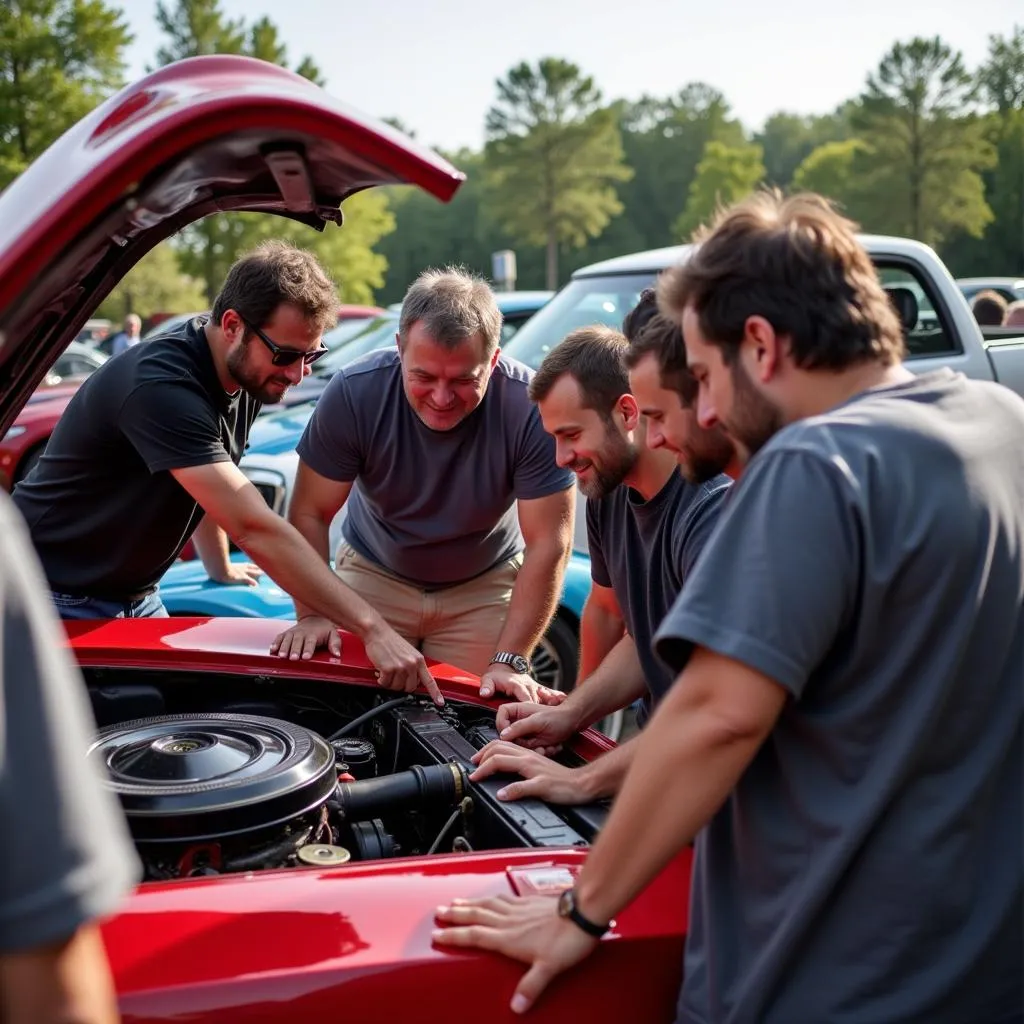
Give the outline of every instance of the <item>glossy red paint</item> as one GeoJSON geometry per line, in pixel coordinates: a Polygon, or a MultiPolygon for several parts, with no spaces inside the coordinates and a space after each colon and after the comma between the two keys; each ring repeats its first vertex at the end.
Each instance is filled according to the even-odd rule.
{"type": "MultiPolygon", "coordinates": [[[[434,908],[456,897],[512,894],[549,880],[553,870],[573,875],[586,857],[582,850],[502,851],[355,863],[330,870],[296,869],[142,885],[103,929],[126,1024],[214,1024],[284,1024],[308,1018],[446,1023],[461,1016],[497,1021],[514,1020],[507,1005],[521,968],[508,960],[485,953],[452,953],[431,945],[434,908]]],[[[539,1024],[570,1019],[668,1021],[673,1020],[688,906],[691,859],[688,851],[674,862],[617,921],[616,928],[584,966],[556,984],[530,1017],[539,1024]]],[[[308,661],[284,661],[268,654],[269,642],[283,624],[255,619],[143,619],[66,623],[71,646],[82,666],[186,669],[245,679],[270,673],[373,687],[372,670],[359,639],[345,633],[341,658],[320,654],[308,661]]],[[[446,697],[484,705],[476,677],[436,662],[432,667],[446,697]]],[[[574,746],[587,759],[612,745],[589,731],[574,746]]]]}
{"type": "Polygon", "coordinates": [[[10,491],[23,473],[23,462],[28,455],[46,443],[60,417],[78,388],[78,383],[71,385],[63,384],[52,387],[43,386],[36,390],[7,433],[0,440],[0,486],[10,491]]]}
{"type": "MultiPolygon", "coordinates": [[[[385,1021],[448,1024],[454,1019],[512,1021],[508,1003],[522,967],[486,952],[452,953],[431,945],[434,909],[456,897],[512,894],[509,868],[545,872],[561,867],[574,874],[585,858],[578,850],[547,856],[518,851],[400,860],[321,871],[313,869],[144,886],[103,930],[126,1024],[154,1024],[172,1021],[281,1024],[303,1020],[385,1021]]],[[[559,1020],[671,1022],[681,974],[682,926],[687,914],[689,858],[684,856],[667,869],[619,919],[614,930],[584,966],[557,982],[529,1018],[541,1024],[559,1020]]]]}
{"type": "MultiPolygon", "coordinates": [[[[64,622],[76,660],[85,667],[130,667],[202,671],[249,678],[255,675],[280,676],[377,687],[374,674],[361,640],[352,634],[342,631],[342,655],[337,658],[322,650],[308,660],[283,659],[269,653],[271,641],[292,623],[287,620],[248,618],[197,618],[175,617],[64,622]]],[[[481,698],[478,677],[453,666],[431,661],[429,666],[445,696],[487,707],[497,708],[502,700],[481,698]]],[[[574,749],[588,759],[615,746],[601,734],[590,730],[580,736],[574,749]]]]}

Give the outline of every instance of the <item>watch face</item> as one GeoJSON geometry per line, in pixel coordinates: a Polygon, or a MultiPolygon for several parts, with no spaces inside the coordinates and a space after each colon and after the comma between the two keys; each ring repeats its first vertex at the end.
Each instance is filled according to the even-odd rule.
{"type": "Polygon", "coordinates": [[[559,895],[557,908],[559,916],[567,917],[571,914],[573,907],[573,893],[571,889],[566,889],[559,895]]]}
{"type": "Polygon", "coordinates": [[[517,655],[512,660],[511,665],[518,673],[523,674],[527,673],[529,669],[529,662],[522,656],[517,655]]]}

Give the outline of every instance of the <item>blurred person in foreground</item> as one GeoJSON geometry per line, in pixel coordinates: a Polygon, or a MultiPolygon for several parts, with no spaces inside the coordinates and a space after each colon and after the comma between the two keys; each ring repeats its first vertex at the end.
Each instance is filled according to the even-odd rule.
{"type": "Polygon", "coordinates": [[[573,470],[587,499],[586,516],[592,585],[581,619],[581,682],[560,706],[551,708],[532,703],[504,704],[496,722],[501,737],[475,755],[475,781],[499,772],[523,775],[498,791],[502,800],[532,797],[559,803],[581,803],[616,793],[637,748],[638,736],[580,768],[568,768],[545,756],[580,730],[639,700],[637,719],[641,729],[674,680],[674,674],[652,653],[652,638],[695,565],[721,514],[731,481],[721,472],[733,457],[732,445],[717,428],[702,430],[695,420],[696,382],[690,379],[686,396],[662,388],[659,354],[662,334],[679,328],[657,315],[654,292],[650,290],[624,320],[625,335],[605,326],[584,327],[573,332],[547,354],[531,384],[531,398],[536,402],[546,431],[554,437],[558,463],[573,470]],[[665,433],[674,435],[676,448],[666,447],[665,433]]]}
{"type": "Polygon", "coordinates": [[[7,496],[0,493],[0,777],[0,1018],[6,1024],[114,1024],[119,1018],[112,981],[97,919],[110,914],[139,878],[139,866],[116,798],[105,788],[85,754],[96,730],[83,681],[68,651],[25,528],[7,496]]]}
{"type": "Polygon", "coordinates": [[[687,843],[696,842],[690,921],[677,1021],[723,1024],[814,1024],[846,1020],[867,1024],[993,1024],[1020,1020],[1024,1003],[1024,772],[1024,401],[1008,389],[945,369],[916,377],[905,368],[901,327],[853,226],[819,197],[760,193],[723,213],[687,263],[664,274],[658,288],[662,310],[682,326],[690,366],[699,383],[698,414],[702,425],[722,424],[747,462],[714,534],[654,643],[679,676],[646,728],[614,807],[573,887],[559,898],[468,900],[438,909],[438,944],[496,949],[529,965],[512,999],[515,1011],[528,1009],[555,975],[587,957],[611,922],[687,843]]]}

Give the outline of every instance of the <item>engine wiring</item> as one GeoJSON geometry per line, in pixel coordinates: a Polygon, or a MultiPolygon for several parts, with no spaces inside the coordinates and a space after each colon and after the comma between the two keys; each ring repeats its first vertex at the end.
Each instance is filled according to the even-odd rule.
{"type": "Polygon", "coordinates": [[[401,697],[392,699],[379,704],[352,720],[328,737],[329,742],[343,738],[353,732],[366,722],[371,720],[388,709],[413,700],[412,695],[405,695],[401,697]]]}

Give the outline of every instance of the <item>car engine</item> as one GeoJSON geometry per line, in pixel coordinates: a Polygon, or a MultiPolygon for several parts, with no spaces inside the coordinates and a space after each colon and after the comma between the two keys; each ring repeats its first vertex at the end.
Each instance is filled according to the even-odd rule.
{"type": "MultiPolygon", "coordinates": [[[[605,803],[559,808],[533,799],[502,804],[495,794],[509,779],[495,776],[477,783],[470,781],[473,754],[496,736],[493,711],[452,701],[439,710],[426,697],[393,695],[361,687],[268,677],[245,679],[214,675],[85,669],[93,708],[100,728],[87,756],[100,766],[124,810],[148,881],[281,868],[324,867],[399,856],[510,848],[588,846],[604,820],[605,803]]],[[[575,755],[566,753],[562,763],[581,764],[575,755]]]]}

